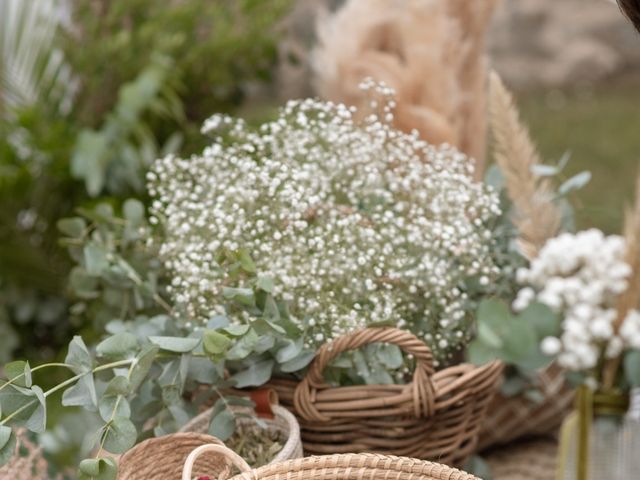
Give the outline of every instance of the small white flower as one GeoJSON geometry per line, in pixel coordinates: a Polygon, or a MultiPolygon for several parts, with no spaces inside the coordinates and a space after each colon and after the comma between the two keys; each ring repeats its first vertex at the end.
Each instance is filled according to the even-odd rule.
{"type": "MultiPolygon", "coordinates": [[[[500,201],[496,191],[474,180],[472,162],[450,146],[433,147],[411,134],[395,130],[387,121],[392,115],[393,91],[369,81],[363,87],[372,91],[381,114],[362,117],[353,107],[311,99],[290,101],[282,108],[278,118],[253,130],[245,122],[216,114],[204,123],[203,131],[225,130],[229,138],[218,137],[199,154],[183,160],[172,155],[155,161],[147,178],[152,201],[151,215],[160,220],[166,236],[160,250],[162,260],[175,279],[170,293],[177,313],[197,325],[205,322],[213,305],[223,304],[222,290],[232,280],[216,260],[227,253],[245,249],[251,255],[257,271],[274,279],[274,294],[289,302],[294,323],[307,331],[307,346],[314,347],[336,336],[382,321],[405,326],[419,336],[432,335],[434,354],[444,360],[469,339],[468,326],[475,307],[463,287],[474,278],[488,291],[500,273],[495,260],[495,233],[490,226],[500,214],[500,201]],[[316,320],[305,325],[303,319],[311,316],[316,320]]],[[[239,313],[232,321],[246,321],[239,313]]]]}
{"type": "Polygon", "coordinates": [[[562,343],[559,338],[553,337],[546,337],[541,344],[541,350],[545,355],[550,356],[555,356],[561,351],[562,347],[562,343]]]}
{"type": "Polygon", "coordinates": [[[590,324],[590,330],[594,338],[599,340],[608,339],[612,337],[613,333],[613,327],[611,324],[611,322],[604,318],[595,318],[590,324]]]}
{"type": "Polygon", "coordinates": [[[559,339],[552,337],[545,339],[540,346],[543,351],[557,356],[559,364],[570,370],[587,370],[595,367],[599,362],[601,353],[610,358],[619,355],[625,347],[640,348],[640,313],[632,312],[626,317],[618,336],[614,332],[614,322],[616,318],[616,303],[618,295],[627,288],[627,278],[631,270],[624,260],[625,247],[623,238],[618,236],[606,236],[600,231],[594,229],[574,234],[564,233],[546,243],[528,269],[518,274],[536,293],[536,299],[544,303],[563,316],[562,333],[559,339]]]}

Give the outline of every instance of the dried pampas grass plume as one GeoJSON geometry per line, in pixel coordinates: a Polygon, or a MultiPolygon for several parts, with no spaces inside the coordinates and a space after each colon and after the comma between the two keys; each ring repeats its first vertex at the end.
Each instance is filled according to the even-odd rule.
{"type": "Polygon", "coordinates": [[[618,318],[615,326],[617,331],[621,325],[628,313],[639,306],[640,302],[640,176],[636,179],[635,202],[633,208],[628,208],[625,215],[624,234],[626,248],[625,257],[625,261],[631,268],[631,274],[628,280],[629,285],[625,293],[620,295],[617,308],[618,312],[618,318]]]}
{"type": "Polygon", "coordinates": [[[492,72],[490,82],[490,109],[491,129],[494,141],[494,152],[496,162],[505,176],[507,191],[516,209],[514,223],[519,232],[519,245],[524,255],[530,259],[534,258],[547,240],[555,236],[560,230],[562,214],[553,202],[553,193],[548,180],[535,175],[533,171],[533,166],[540,163],[540,158],[526,128],[521,122],[511,94],[507,90],[497,73],[492,72]]]}
{"type": "Polygon", "coordinates": [[[418,130],[423,138],[434,144],[449,143],[479,161],[479,167],[485,156],[486,144],[486,77],[485,33],[497,0],[349,0],[338,12],[321,20],[318,27],[318,45],[313,56],[313,67],[316,77],[316,88],[322,97],[364,108],[366,99],[357,87],[364,78],[371,77],[388,85],[396,91],[397,101],[394,120],[396,127],[406,131],[418,130]]]}
{"type": "MultiPolygon", "coordinates": [[[[636,309],[640,304],[640,174],[636,180],[635,199],[635,203],[633,208],[627,208],[625,215],[624,231],[625,247],[625,262],[630,266],[631,270],[626,291],[619,296],[616,308],[617,312],[617,316],[614,325],[614,332],[618,332],[630,311],[636,309]]],[[[614,385],[621,359],[619,356],[605,363],[603,374],[603,383],[605,387],[610,388],[614,385]]]]}

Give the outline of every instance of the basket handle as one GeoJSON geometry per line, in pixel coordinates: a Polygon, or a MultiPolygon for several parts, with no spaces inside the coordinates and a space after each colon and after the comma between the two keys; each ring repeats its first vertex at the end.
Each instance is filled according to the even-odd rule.
{"type": "Polygon", "coordinates": [[[431,378],[434,372],[432,352],[426,344],[410,332],[396,328],[384,327],[369,327],[342,336],[330,343],[326,343],[321,346],[311,364],[305,377],[296,389],[294,397],[294,406],[301,416],[307,420],[324,421],[330,421],[329,417],[320,413],[314,406],[315,394],[316,390],[329,387],[325,382],[323,373],[325,368],[342,352],[354,350],[373,343],[387,343],[399,346],[405,353],[413,355],[416,361],[412,387],[414,392],[414,412],[417,418],[430,416],[435,408],[435,395],[434,388],[431,378]]]}
{"type": "Polygon", "coordinates": [[[192,480],[192,471],[197,458],[202,454],[206,452],[213,452],[221,455],[233,465],[239,469],[242,473],[251,471],[251,467],[247,464],[245,460],[232,450],[225,446],[213,444],[206,444],[198,447],[191,452],[187,458],[184,465],[182,475],[182,480],[192,480]]]}

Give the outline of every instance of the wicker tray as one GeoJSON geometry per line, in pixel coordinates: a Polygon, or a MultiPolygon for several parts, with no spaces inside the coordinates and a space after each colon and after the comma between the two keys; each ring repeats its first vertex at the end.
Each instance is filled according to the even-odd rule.
{"type": "Polygon", "coordinates": [[[290,380],[275,380],[269,385],[278,392],[282,404],[293,409],[300,422],[303,443],[306,453],[314,454],[373,452],[433,460],[453,465],[461,465],[476,450],[476,440],[488,406],[496,391],[501,377],[502,365],[496,361],[481,367],[465,364],[434,372],[431,350],[411,333],[393,328],[368,328],[342,337],[320,348],[303,381],[298,383],[290,380]],[[379,342],[394,344],[415,358],[416,366],[412,383],[405,385],[364,385],[344,387],[333,387],[325,383],[322,372],[340,352],[357,349],[369,344],[379,342]]]}

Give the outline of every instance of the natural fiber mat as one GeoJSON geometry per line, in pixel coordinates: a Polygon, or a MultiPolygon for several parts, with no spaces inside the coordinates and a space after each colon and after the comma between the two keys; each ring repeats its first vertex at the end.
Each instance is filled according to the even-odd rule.
{"type": "Polygon", "coordinates": [[[500,447],[487,452],[483,456],[491,470],[492,480],[550,480],[555,478],[556,474],[557,440],[545,438],[521,441],[509,446],[500,447]]]}

